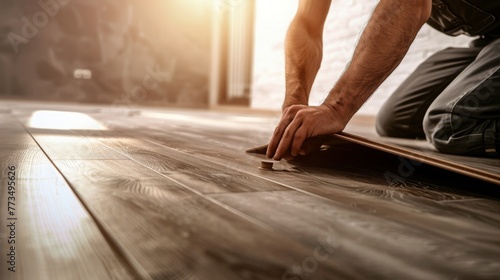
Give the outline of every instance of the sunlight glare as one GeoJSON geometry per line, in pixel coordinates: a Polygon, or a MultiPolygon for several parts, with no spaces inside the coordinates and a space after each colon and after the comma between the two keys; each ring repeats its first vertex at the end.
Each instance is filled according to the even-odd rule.
{"type": "Polygon", "coordinates": [[[33,113],[29,121],[28,126],[32,128],[45,129],[52,129],[65,130],[69,129],[88,130],[106,130],[106,127],[102,125],[97,121],[91,117],[87,115],[82,113],[62,111],[56,111],[41,110],[33,112],[33,113]]]}

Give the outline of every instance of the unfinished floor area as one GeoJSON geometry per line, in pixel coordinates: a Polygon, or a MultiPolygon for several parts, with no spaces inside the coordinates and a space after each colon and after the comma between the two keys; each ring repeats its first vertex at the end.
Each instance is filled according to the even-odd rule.
{"type": "Polygon", "coordinates": [[[127,108],[4,102],[0,104],[0,164],[1,174],[0,213],[1,279],[350,279],[500,279],[500,186],[338,139],[338,143],[311,155],[274,164],[274,170],[259,170],[262,155],[246,154],[244,150],[267,143],[280,115],[268,113],[127,108]]]}

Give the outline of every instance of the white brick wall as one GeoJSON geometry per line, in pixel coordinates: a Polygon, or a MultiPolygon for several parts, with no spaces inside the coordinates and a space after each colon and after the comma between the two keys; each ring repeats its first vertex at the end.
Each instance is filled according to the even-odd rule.
{"type": "MultiPolygon", "coordinates": [[[[280,110],[284,95],[284,40],[287,28],[296,11],[298,0],[256,0],[256,17],[252,93],[251,108],[263,109],[280,110]]],[[[340,76],[351,57],[356,43],[378,0],[355,0],[345,1],[333,0],[329,15],[325,26],[323,63],[312,90],[310,104],[316,105],[321,103],[335,82],[340,76]]],[[[471,39],[465,36],[457,37],[450,37],[436,31],[426,25],[419,33],[409,52],[401,64],[360,110],[359,114],[375,115],[384,102],[395,89],[422,61],[433,53],[449,46],[466,46],[471,39]]]]}

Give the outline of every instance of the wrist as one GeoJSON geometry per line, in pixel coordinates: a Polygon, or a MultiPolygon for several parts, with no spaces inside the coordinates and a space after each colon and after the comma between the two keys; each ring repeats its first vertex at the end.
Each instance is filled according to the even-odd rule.
{"type": "Polygon", "coordinates": [[[297,96],[289,95],[287,94],[285,99],[282,105],[282,111],[291,106],[296,105],[308,105],[308,99],[301,96],[297,96]]]}
{"type": "Polygon", "coordinates": [[[348,98],[341,96],[337,95],[337,96],[333,95],[328,97],[321,105],[327,108],[334,115],[345,125],[347,124],[352,117],[357,111],[357,109],[353,101],[348,98]]]}
{"type": "Polygon", "coordinates": [[[308,105],[307,102],[293,101],[285,101],[282,106],[282,111],[283,111],[287,108],[294,105],[306,105],[306,106],[308,105]]]}

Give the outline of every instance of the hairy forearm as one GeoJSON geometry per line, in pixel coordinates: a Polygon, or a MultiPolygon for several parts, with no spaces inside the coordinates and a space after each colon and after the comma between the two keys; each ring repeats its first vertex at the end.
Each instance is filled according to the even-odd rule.
{"type": "Polygon", "coordinates": [[[300,17],[296,17],[291,24],[287,33],[285,44],[285,68],[286,90],[285,100],[283,104],[283,109],[291,105],[299,104],[304,105],[308,104],[309,95],[315,78],[321,64],[322,56],[322,36],[321,32],[308,30],[306,23],[300,17]]]}
{"type": "Polygon", "coordinates": [[[430,12],[430,0],[381,0],[376,8],[357,45],[351,62],[326,99],[324,104],[345,118],[342,122],[347,123],[352,116],[399,64],[407,52],[417,33],[428,17],[430,12]]]}

